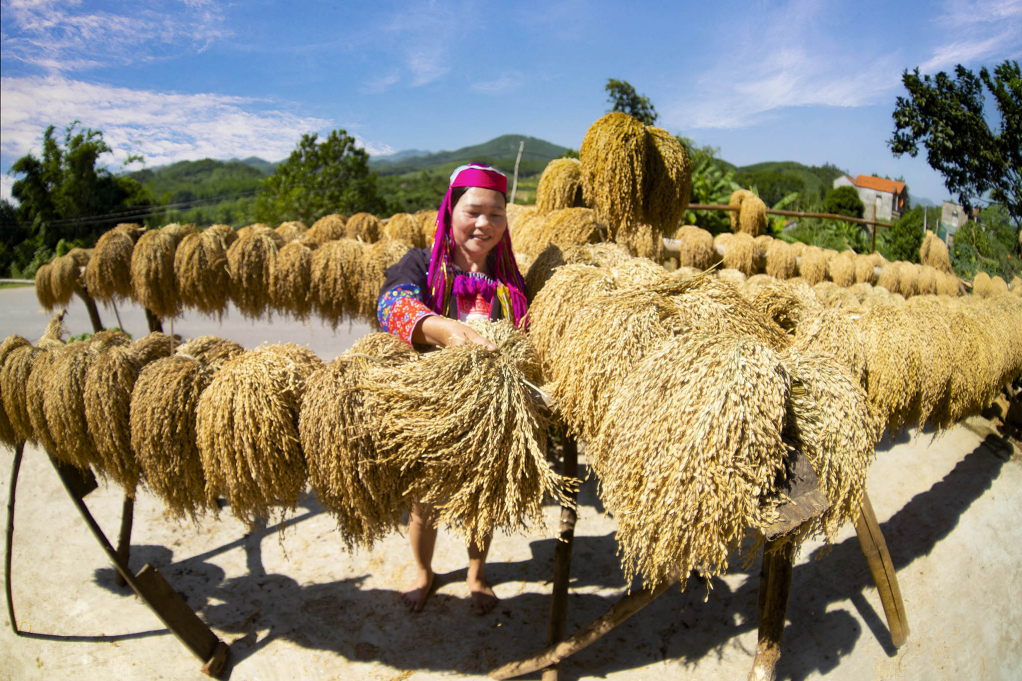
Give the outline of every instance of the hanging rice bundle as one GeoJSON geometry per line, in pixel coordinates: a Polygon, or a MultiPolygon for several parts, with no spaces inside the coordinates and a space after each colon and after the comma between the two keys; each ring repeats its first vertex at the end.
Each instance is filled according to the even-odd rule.
{"type": "Polygon", "coordinates": [[[214,224],[203,230],[203,234],[209,234],[211,239],[213,235],[219,236],[223,243],[225,251],[239,238],[237,232],[232,226],[223,224],[214,224]]]}
{"type": "Polygon", "coordinates": [[[938,272],[936,282],[938,295],[942,295],[946,296],[955,297],[959,296],[961,287],[960,281],[956,275],[938,272]]]}
{"type": "Polygon", "coordinates": [[[183,238],[176,250],[174,260],[174,269],[181,304],[185,307],[197,310],[206,315],[221,317],[227,309],[231,280],[224,241],[219,233],[207,230],[201,233],[193,233],[183,238]]]}
{"type": "Polygon", "coordinates": [[[1004,279],[996,275],[990,278],[990,294],[986,297],[995,297],[1008,294],[1009,292],[1008,286],[1004,279]]]}
{"type": "MultiPolygon", "coordinates": [[[[17,444],[19,439],[23,440],[28,438],[19,438],[17,433],[7,412],[6,403],[7,399],[5,395],[7,388],[4,382],[0,379],[0,444],[4,444],[13,449],[17,444]]],[[[14,351],[23,348],[29,353],[32,345],[20,335],[16,334],[6,337],[0,346],[0,377],[4,372],[7,361],[14,351]]],[[[18,391],[17,386],[12,389],[18,391]]]]}
{"type": "Polygon", "coordinates": [[[269,518],[271,507],[280,505],[293,511],[300,499],[307,477],[307,470],[299,439],[298,420],[305,379],[324,364],[311,351],[293,344],[260,346],[225,363],[202,394],[196,409],[196,429],[209,502],[221,493],[226,497],[235,516],[246,521],[269,518]]]}
{"type": "Polygon", "coordinates": [[[196,359],[204,366],[217,371],[224,363],[245,352],[245,348],[235,341],[208,335],[194,338],[183,344],[176,350],[178,354],[196,359]]]}
{"type": "Polygon", "coordinates": [[[54,298],[50,281],[51,277],[51,268],[50,264],[42,264],[37,268],[34,279],[35,283],[34,288],[37,300],[42,308],[47,311],[51,311],[57,306],[57,302],[54,298]]]}
{"type": "Polygon", "coordinates": [[[977,272],[974,279],[972,292],[974,296],[985,298],[991,296],[991,277],[983,270],[977,272]]]}
{"type": "Polygon", "coordinates": [[[795,329],[792,347],[795,352],[804,355],[823,355],[831,358],[847,371],[857,384],[865,385],[866,359],[866,350],[859,327],[852,320],[844,310],[833,308],[825,308],[818,306],[806,308],[805,313],[795,329]]]}
{"type": "Polygon", "coordinates": [[[352,215],[347,221],[345,225],[345,236],[350,239],[358,239],[367,244],[374,243],[379,240],[379,236],[382,230],[381,224],[378,218],[371,214],[362,212],[352,215]]]}
{"type": "Polygon", "coordinates": [[[787,350],[779,356],[791,380],[791,390],[784,432],[785,440],[808,457],[831,506],[808,527],[805,536],[824,536],[829,543],[837,541],[838,531],[847,523],[855,523],[861,512],[860,504],[865,487],[868,468],[875,456],[875,444],[882,430],[868,397],[855,379],[828,356],[787,350]]]}
{"type": "Polygon", "coordinates": [[[131,444],[130,412],[132,392],[143,365],[139,358],[130,348],[115,347],[95,358],[86,374],[83,396],[84,410],[88,431],[96,449],[96,468],[123,488],[128,496],[133,496],[140,477],[140,468],[131,444]]]}
{"type": "Polygon", "coordinates": [[[953,270],[950,263],[948,248],[944,241],[939,238],[932,231],[927,230],[923,241],[920,248],[920,264],[931,266],[941,272],[952,274],[953,270]]]}
{"type": "Polygon", "coordinates": [[[360,278],[363,270],[362,260],[366,245],[355,240],[346,238],[326,243],[313,253],[312,266],[312,302],[319,316],[335,329],[341,320],[354,315],[358,309],[359,299],[360,278]]]}
{"type": "Polygon", "coordinates": [[[113,347],[125,347],[130,345],[132,341],[128,335],[119,329],[104,329],[91,335],[84,341],[93,353],[101,353],[113,347]]]}
{"type": "Polygon", "coordinates": [[[906,299],[911,297],[920,293],[920,268],[915,264],[907,262],[899,262],[899,291],[906,299]]]}
{"type": "Polygon", "coordinates": [[[917,295],[936,295],[938,291],[937,281],[937,277],[940,273],[937,269],[928,265],[916,268],[918,272],[917,291],[917,295]]]}
{"type": "Polygon", "coordinates": [[[609,229],[596,218],[595,212],[587,208],[565,208],[547,213],[539,223],[537,231],[533,238],[533,245],[525,250],[529,252],[539,253],[551,243],[563,246],[593,244],[599,243],[609,229]]]}
{"type": "Polygon", "coordinates": [[[808,245],[802,242],[797,242],[797,241],[790,244],[792,250],[796,253],[796,257],[801,257],[808,245]]]}
{"type": "Polygon", "coordinates": [[[26,406],[33,438],[43,449],[51,454],[56,455],[57,446],[51,434],[44,409],[44,401],[52,368],[59,355],[66,351],[65,347],[53,346],[38,356],[32,364],[25,391],[26,406]]]}
{"type": "Polygon", "coordinates": [[[762,234],[768,229],[767,208],[764,202],[757,196],[753,194],[744,198],[741,202],[741,206],[738,216],[738,231],[742,233],[748,234],[754,237],[762,234]]]}
{"type": "Polygon", "coordinates": [[[920,358],[921,374],[911,420],[921,426],[949,400],[952,386],[952,374],[961,369],[957,361],[958,330],[950,326],[948,317],[947,304],[934,296],[914,296],[907,304],[905,310],[911,320],[917,339],[926,339],[922,342],[917,341],[920,358]]]}
{"type": "Polygon", "coordinates": [[[535,208],[538,212],[544,214],[556,210],[584,206],[582,195],[581,163],[578,159],[566,158],[558,158],[549,162],[541,175],[537,188],[535,208]]]}
{"type": "Polygon", "coordinates": [[[791,383],[773,351],[751,340],[723,334],[690,334],[670,338],[638,364],[615,392],[598,437],[586,451],[597,463],[603,501],[618,523],[617,535],[626,581],[639,574],[647,588],[680,574],[683,580],[694,568],[708,576],[725,571],[729,556],[751,526],[760,526],[774,517],[770,501],[779,475],[784,469],[785,448],[781,438],[791,383]]]}
{"type": "Polygon", "coordinates": [[[617,284],[611,272],[606,269],[584,265],[569,264],[561,267],[550,278],[545,287],[533,298],[529,310],[530,339],[537,351],[545,375],[549,377],[552,371],[551,361],[554,353],[564,338],[568,327],[579,310],[594,298],[617,289],[617,284]]]}
{"type": "Polygon", "coordinates": [[[790,279],[798,275],[798,257],[793,246],[780,239],[773,239],[767,248],[765,270],[767,274],[780,279],[790,279]]]}
{"type": "Polygon", "coordinates": [[[1022,291],[1022,280],[1019,276],[1015,276],[1012,280],[1009,285],[1009,291],[1014,294],[1019,295],[1022,291]]]}
{"type": "Polygon", "coordinates": [[[437,226],[438,210],[420,210],[414,214],[418,220],[423,233],[424,241],[428,249],[433,246],[437,226]]]}
{"type": "Polygon", "coordinates": [[[747,281],[746,275],[742,272],[736,269],[731,269],[725,268],[717,271],[717,277],[719,280],[729,284],[737,289],[741,289],[747,281]]]}
{"type": "Polygon", "coordinates": [[[383,234],[386,239],[404,243],[410,248],[422,248],[426,245],[418,220],[412,215],[408,213],[399,213],[390,217],[383,227],[383,234]]]}
{"type": "Polygon", "coordinates": [[[10,351],[0,368],[0,394],[2,398],[4,410],[16,439],[23,441],[36,441],[28,409],[27,394],[27,385],[35,363],[47,351],[29,346],[17,347],[10,351]]]}
{"type": "Polygon", "coordinates": [[[558,400],[559,410],[570,431],[588,442],[596,436],[610,400],[624,378],[642,358],[669,337],[681,331],[684,320],[677,304],[662,294],[647,289],[630,288],[610,292],[594,298],[577,310],[558,343],[544,358],[550,368],[549,377],[557,384],[554,393],[558,400]]]}
{"type": "Polygon", "coordinates": [[[559,246],[553,243],[543,251],[533,262],[525,276],[526,289],[529,300],[533,300],[558,267],[567,264],[584,264],[596,267],[612,267],[633,260],[626,249],[617,244],[602,244],[578,246],[559,246]]]}
{"type": "Polygon", "coordinates": [[[56,449],[49,451],[59,460],[84,469],[90,465],[100,463],[99,455],[89,431],[85,410],[84,397],[87,373],[98,354],[87,342],[78,341],[58,350],[43,387],[42,404],[49,434],[56,449]]]}
{"type": "Polygon", "coordinates": [[[439,523],[444,523],[470,545],[479,545],[497,529],[507,533],[523,529],[528,521],[543,523],[543,501],[546,494],[563,503],[570,483],[554,472],[546,460],[546,421],[536,404],[532,386],[541,380],[538,360],[527,338],[506,321],[469,323],[499,348],[492,353],[477,345],[449,347],[394,368],[375,365],[368,367],[362,384],[369,413],[386,414],[378,423],[381,455],[409,473],[407,494],[436,508],[439,523]]]}
{"type": "Polygon", "coordinates": [[[945,321],[955,332],[956,342],[951,345],[952,369],[944,397],[935,407],[929,417],[929,422],[939,429],[944,429],[971,415],[978,413],[987,406],[999,389],[993,378],[996,350],[1001,347],[996,333],[990,326],[997,323],[975,307],[956,300],[943,305],[942,315],[945,321]]]}
{"type": "Polygon", "coordinates": [[[272,306],[280,313],[298,320],[308,319],[312,306],[312,263],[313,253],[309,247],[295,240],[281,248],[274,262],[270,286],[270,297],[272,306]]]}
{"type": "Polygon", "coordinates": [[[654,235],[658,240],[665,234],[672,234],[680,223],[688,206],[691,187],[691,165],[686,151],[676,137],[664,129],[650,126],[645,128],[646,136],[646,149],[642,174],[642,222],[652,226],[654,235]]]}
{"type": "Polygon", "coordinates": [[[671,298],[681,310],[686,323],[691,329],[700,333],[733,335],[753,339],[776,350],[786,347],[790,342],[789,336],[767,316],[758,310],[733,286],[711,276],[705,275],[658,286],[657,291],[671,298]]]}
{"type": "Polygon", "coordinates": [[[387,269],[396,264],[407,252],[409,248],[405,243],[398,241],[390,241],[384,240],[365,247],[362,253],[362,272],[358,282],[357,299],[357,313],[360,318],[375,328],[379,325],[377,315],[377,304],[382,287],[385,282],[387,269]]]}
{"type": "Polygon", "coordinates": [[[773,237],[767,234],[761,234],[753,238],[756,245],[756,266],[757,270],[761,270],[765,269],[766,263],[766,255],[769,248],[774,241],[773,237]]]}
{"type": "Polygon", "coordinates": [[[753,287],[748,287],[742,292],[755,310],[790,334],[795,333],[808,315],[815,315],[822,311],[823,307],[813,290],[802,279],[796,282],[792,280],[780,281],[776,279],[753,287]]]}
{"type": "Polygon", "coordinates": [[[391,462],[381,461],[377,455],[376,421],[365,406],[362,384],[369,368],[377,365],[392,368],[417,360],[418,355],[408,344],[388,333],[376,333],[363,337],[349,350],[332,362],[309,376],[301,406],[299,426],[302,448],[307,458],[309,482],[317,499],[337,520],[342,538],[350,550],[356,547],[368,548],[398,527],[409,500],[402,496],[406,483],[400,469],[391,462]]]}
{"type": "Polygon", "coordinates": [[[186,224],[171,223],[161,228],[160,231],[169,236],[174,240],[175,245],[179,243],[183,238],[196,231],[194,225],[186,224]]]}
{"type": "Polygon", "coordinates": [[[592,207],[611,230],[614,240],[618,242],[617,231],[623,228],[627,231],[643,222],[643,205],[644,171],[647,153],[646,127],[634,117],[620,112],[613,112],[605,115],[592,124],[585,134],[580,150],[580,158],[583,192],[586,204],[592,207]]]}
{"type": "Polygon", "coordinates": [[[196,409],[200,396],[210,383],[213,372],[195,359],[179,354],[155,361],[142,369],[133,388],[130,405],[130,422],[131,444],[147,487],[162,500],[171,516],[180,518],[188,516],[194,519],[206,510],[215,510],[216,506],[208,501],[201,459],[197,445],[196,409]]]}
{"type": "Polygon", "coordinates": [[[723,264],[724,269],[737,269],[747,277],[756,273],[756,255],[757,247],[752,236],[743,232],[735,234],[724,233],[715,237],[715,245],[719,246],[724,249],[723,264]]]}
{"type": "Polygon", "coordinates": [[[855,256],[854,261],[854,279],[856,283],[862,283],[873,284],[877,282],[877,277],[873,260],[869,255],[860,254],[855,256]]]}
{"type": "Polygon", "coordinates": [[[663,260],[664,252],[664,246],[662,238],[653,226],[645,223],[618,225],[614,242],[627,249],[630,255],[636,257],[647,258],[659,262],[663,260]]]}
{"type": "Polygon", "coordinates": [[[84,280],[83,270],[88,264],[90,257],[89,251],[79,248],[73,248],[66,255],[55,258],[51,263],[50,282],[53,299],[57,304],[66,305],[84,280]]]}
{"type": "Polygon", "coordinates": [[[254,319],[258,318],[267,311],[271,303],[270,288],[279,246],[266,232],[254,232],[250,235],[240,238],[227,253],[231,281],[230,288],[230,297],[243,316],[254,319]]]}
{"type": "Polygon", "coordinates": [[[684,225],[674,233],[673,238],[679,242],[679,267],[691,267],[701,270],[707,269],[720,259],[715,249],[713,237],[710,233],[694,225],[684,225]]]}
{"type": "Polygon", "coordinates": [[[131,277],[134,298],[159,318],[171,318],[176,316],[182,311],[174,269],[176,242],[172,235],[164,230],[146,232],[140,237],[132,252],[131,277]]]}
{"type": "MultiPolygon", "coordinates": [[[[148,334],[132,342],[129,347],[130,351],[138,360],[142,367],[158,359],[171,356],[171,337],[157,331],[148,334]]],[[[180,337],[174,339],[174,346],[180,345],[180,337]]]]}
{"type": "Polygon", "coordinates": [[[315,239],[318,243],[323,244],[327,242],[345,237],[345,228],[346,220],[345,216],[338,214],[331,214],[323,217],[314,222],[307,235],[315,239]]]}
{"type": "Polygon", "coordinates": [[[858,322],[866,358],[866,388],[871,401],[893,436],[901,432],[910,422],[919,384],[926,370],[921,364],[918,339],[914,331],[911,319],[902,306],[885,304],[871,306],[858,322]]]}
{"type": "Polygon", "coordinates": [[[814,286],[824,280],[827,270],[828,260],[822,249],[815,246],[807,246],[800,255],[799,266],[799,274],[810,286],[814,286]]]}
{"type": "Polygon", "coordinates": [[[280,224],[274,231],[281,239],[285,245],[297,240],[306,235],[309,229],[305,224],[300,221],[287,221],[280,224]]]}
{"type": "Polygon", "coordinates": [[[737,189],[730,195],[728,206],[736,210],[732,210],[728,211],[729,220],[732,232],[737,232],[741,231],[740,213],[743,202],[748,198],[755,198],[756,195],[751,191],[744,189],[737,189]]]}
{"type": "MultiPolygon", "coordinates": [[[[118,298],[125,299],[132,295],[131,272],[131,264],[132,254],[140,229],[120,229],[123,225],[103,233],[98,240],[86,268],[85,281],[90,295],[96,300],[109,301],[118,298]]],[[[128,228],[138,228],[134,225],[127,225],[128,228]]]]}
{"type": "Polygon", "coordinates": [[[900,286],[900,265],[897,263],[886,263],[882,265],[881,272],[874,286],[883,288],[892,293],[898,293],[900,286]]]}
{"type": "Polygon", "coordinates": [[[831,280],[840,287],[847,288],[855,283],[855,258],[856,254],[850,250],[846,250],[837,257],[831,259],[828,263],[828,275],[831,280]]]}

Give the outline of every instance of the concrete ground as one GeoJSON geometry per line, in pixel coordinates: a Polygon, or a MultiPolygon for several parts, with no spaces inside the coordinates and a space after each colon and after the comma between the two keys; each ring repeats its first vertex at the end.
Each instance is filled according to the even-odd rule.
{"type": "MultiPolygon", "coordinates": [[[[494,666],[541,649],[545,635],[555,542],[539,528],[529,536],[497,537],[487,572],[502,603],[487,617],[472,615],[465,578],[466,554],[450,534],[442,533],[435,562],[439,587],[420,615],[408,614],[398,592],[413,576],[405,537],[393,535],[372,550],[347,554],[333,522],[311,496],[305,499],[282,533],[277,525],[250,531],[227,511],[194,524],[168,520],[157,498],[141,492],[137,502],[130,567],[153,563],[222,639],[232,645],[228,677],[234,681],[289,679],[404,679],[481,678],[494,666]]],[[[778,677],[788,679],[1022,679],[1022,467],[1017,449],[978,417],[940,436],[915,431],[881,447],[869,477],[869,492],[896,567],[912,631],[905,646],[892,648],[882,607],[852,528],[847,526],[831,548],[815,542],[804,547],[795,569],[778,677]]],[[[113,572],[40,451],[28,449],[19,480],[12,587],[21,637],[12,635],[5,613],[0,631],[0,679],[201,679],[200,665],[128,589],[114,586],[113,572]]],[[[745,679],[755,652],[759,561],[744,569],[736,557],[731,571],[711,584],[670,591],[599,642],[562,664],[561,679],[745,679]]],[[[600,505],[593,479],[586,481],[581,494],[567,630],[573,632],[610,607],[626,588],[615,551],[614,522],[600,505]]],[[[336,356],[368,330],[359,326],[332,331],[319,325],[244,320],[233,310],[223,323],[187,316],[174,327],[184,337],[213,332],[253,347],[264,341],[292,341],[310,345],[324,360],[336,356]]],[[[0,289],[0,336],[18,332],[35,342],[47,321],[28,289],[0,289]]],[[[103,485],[85,500],[110,538],[116,536],[122,494],[103,485]]],[[[121,309],[125,328],[137,337],[146,331],[140,310],[121,309]]],[[[82,305],[74,304],[67,322],[72,334],[90,330],[82,305]]],[[[13,454],[0,449],[5,491],[13,454]]],[[[558,509],[549,507],[548,519],[555,528],[558,509]]],[[[107,324],[115,323],[111,311],[101,311],[107,324]]]]}

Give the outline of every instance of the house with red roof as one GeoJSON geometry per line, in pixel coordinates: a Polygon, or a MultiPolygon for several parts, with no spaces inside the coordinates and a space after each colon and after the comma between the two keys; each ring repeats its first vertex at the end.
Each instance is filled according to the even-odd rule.
{"type": "Polygon", "coordinates": [[[906,183],[873,176],[859,175],[854,179],[846,175],[842,175],[834,180],[832,187],[851,186],[856,189],[865,207],[865,220],[892,221],[900,217],[904,211],[907,204],[908,196],[906,183]]]}

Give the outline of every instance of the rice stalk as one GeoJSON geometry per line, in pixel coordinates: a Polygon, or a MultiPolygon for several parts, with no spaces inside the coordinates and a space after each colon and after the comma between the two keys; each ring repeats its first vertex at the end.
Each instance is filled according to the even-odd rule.
{"type": "Polygon", "coordinates": [[[244,317],[256,319],[269,311],[271,303],[271,281],[279,246],[277,242],[265,232],[254,232],[250,235],[240,238],[227,253],[230,276],[230,298],[244,317]]]}
{"type": "Polygon", "coordinates": [[[700,270],[706,270],[720,259],[715,249],[713,236],[707,231],[693,225],[684,225],[677,230],[672,237],[680,242],[679,257],[679,267],[690,267],[700,270]]]}
{"type": "Polygon", "coordinates": [[[307,320],[312,310],[312,269],[313,251],[301,242],[294,241],[281,248],[274,262],[270,285],[271,305],[280,313],[298,320],[307,320]]]}
{"type": "Polygon", "coordinates": [[[357,239],[367,244],[374,243],[379,240],[379,236],[382,230],[380,221],[374,215],[362,212],[363,213],[357,213],[349,217],[345,225],[345,236],[350,239],[357,239]]]}
{"type": "MultiPolygon", "coordinates": [[[[6,405],[7,399],[5,395],[8,388],[4,381],[0,379],[0,443],[4,444],[14,450],[19,440],[23,441],[28,438],[19,438],[17,433],[8,414],[6,405]]],[[[28,340],[19,335],[15,334],[4,339],[0,346],[0,376],[3,375],[8,358],[17,350],[23,348],[30,352],[31,345],[28,340]]],[[[20,390],[16,385],[10,388],[15,391],[20,390]]]]}
{"type": "Polygon", "coordinates": [[[174,267],[177,242],[172,234],[161,230],[147,232],[140,236],[132,252],[131,269],[131,280],[134,299],[158,317],[164,319],[176,317],[181,311],[181,305],[174,267]]]}
{"type": "Polygon", "coordinates": [[[346,220],[345,216],[338,214],[331,214],[323,217],[314,222],[307,235],[313,238],[322,245],[322,244],[345,237],[345,228],[346,220]]]}
{"type": "Polygon", "coordinates": [[[174,271],[182,306],[193,309],[207,315],[221,317],[227,310],[231,281],[231,277],[226,254],[227,248],[224,240],[219,231],[206,230],[200,233],[194,233],[184,237],[176,249],[174,261],[174,271]]]}
{"type": "Polygon", "coordinates": [[[136,241],[142,229],[136,225],[119,225],[100,236],[86,268],[85,281],[90,295],[96,300],[105,301],[128,298],[132,295],[131,272],[131,260],[136,241]]]}

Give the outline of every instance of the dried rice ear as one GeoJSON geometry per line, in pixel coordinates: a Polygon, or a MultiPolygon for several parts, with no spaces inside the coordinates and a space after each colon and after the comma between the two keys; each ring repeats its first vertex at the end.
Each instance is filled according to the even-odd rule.
{"type": "Polygon", "coordinates": [[[34,289],[37,300],[42,308],[47,311],[51,311],[58,305],[53,295],[51,284],[51,268],[50,264],[43,264],[37,268],[34,279],[34,289]]]}
{"type": "Polygon", "coordinates": [[[792,279],[798,275],[798,258],[797,251],[791,244],[779,239],[773,239],[767,248],[765,269],[766,273],[779,279],[792,279]]]}
{"type": "Polygon", "coordinates": [[[410,248],[422,248],[426,246],[424,237],[418,221],[414,216],[408,213],[398,213],[390,217],[383,227],[383,236],[389,240],[402,242],[410,248]]]}
{"type": "Polygon", "coordinates": [[[359,318],[374,328],[378,328],[379,324],[376,312],[380,290],[385,282],[387,269],[396,264],[407,252],[410,248],[404,242],[385,240],[370,245],[363,250],[361,261],[362,269],[358,282],[356,311],[359,318]]]}
{"type": "Polygon", "coordinates": [[[203,365],[211,369],[216,370],[226,362],[245,352],[245,348],[235,341],[208,335],[194,338],[182,344],[177,348],[176,353],[187,357],[194,358],[203,365]]]}
{"type": "Polygon", "coordinates": [[[285,245],[298,240],[305,235],[310,230],[302,221],[288,221],[280,224],[274,231],[281,239],[285,245]]]}
{"type": "Polygon", "coordinates": [[[382,230],[382,226],[379,219],[375,216],[369,213],[361,212],[353,215],[348,219],[345,225],[345,237],[351,239],[355,239],[367,244],[378,242],[382,230]]]}
{"type": "Polygon", "coordinates": [[[645,126],[632,116],[617,111],[605,115],[592,124],[587,131],[580,148],[581,177],[585,201],[611,229],[611,236],[617,242],[617,230],[624,226],[626,230],[642,223],[644,215],[642,202],[644,182],[643,172],[646,165],[647,143],[645,126]]]}
{"type": "Polygon", "coordinates": [[[174,269],[182,305],[208,315],[222,317],[227,308],[231,284],[231,275],[226,254],[227,250],[225,241],[220,230],[209,229],[201,233],[192,234],[183,238],[176,250],[174,262],[174,269]]]}
{"type": "MultiPolygon", "coordinates": [[[[4,444],[13,449],[24,438],[19,438],[9,417],[5,405],[6,399],[4,395],[8,387],[0,381],[0,444],[4,444]]],[[[18,348],[31,348],[29,341],[21,336],[15,334],[5,338],[0,346],[0,376],[2,376],[8,359],[18,348]]]]}
{"type": "Polygon", "coordinates": [[[584,206],[582,192],[581,163],[578,159],[560,158],[549,161],[541,176],[537,187],[536,200],[536,210],[541,213],[547,213],[560,209],[584,206]]]}
{"type": "Polygon", "coordinates": [[[300,241],[291,241],[279,251],[275,260],[271,277],[270,294],[273,307],[280,313],[298,320],[305,320],[309,318],[312,308],[312,265],[313,251],[300,241]]]}
{"type": "Polygon", "coordinates": [[[181,303],[174,269],[177,240],[164,229],[147,232],[140,237],[132,252],[131,276],[134,299],[161,319],[176,317],[181,312],[181,303]]]}
{"type": "Polygon", "coordinates": [[[332,214],[323,217],[316,221],[309,230],[308,235],[321,244],[345,237],[345,229],[346,219],[343,215],[337,214],[332,214]]]}
{"type": "MultiPolygon", "coordinates": [[[[157,359],[170,356],[172,343],[171,337],[157,331],[148,334],[131,342],[130,351],[135,355],[143,367],[157,359]]],[[[179,336],[175,336],[173,343],[174,347],[180,346],[181,340],[179,336]]]]}
{"type": "Polygon", "coordinates": [[[776,280],[765,281],[754,287],[747,287],[743,293],[755,309],[790,334],[794,334],[808,315],[822,313],[823,307],[814,291],[802,280],[790,280],[780,281],[776,280]]]}
{"type": "Polygon", "coordinates": [[[672,238],[679,242],[679,267],[689,267],[701,270],[709,269],[719,258],[714,245],[713,237],[709,232],[694,225],[684,225],[677,230],[672,238]]]}
{"type": "Polygon", "coordinates": [[[36,441],[28,409],[27,396],[27,386],[34,364],[47,351],[29,346],[14,347],[9,353],[0,368],[0,395],[2,399],[5,413],[13,431],[15,442],[19,441],[32,442],[36,441]]]}
{"type": "Polygon", "coordinates": [[[230,297],[243,316],[254,319],[258,318],[271,309],[270,289],[273,271],[278,253],[280,237],[271,231],[253,231],[250,235],[240,238],[227,253],[230,276],[230,297]]]}
{"type": "Polygon", "coordinates": [[[807,246],[799,256],[799,276],[806,280],[810,286],[814,286],[824,280],[827,270],[828,260],[822,249],[815,246],[807,246]]]}
{"type": "Polygon", "coordinates": [[[317,314],[334,329],[342,320],[355,316],[359,308],[359,291],[361,284],[360,280],[363,270],[363,261],[366,245],[355,240],[346,238],[329,242],[314,251],[312,262],[312,302],[317,314]]]}
{"type": "Polygon", "coordinates": [[[101,462],[93,440],[89,432],[85,409],[84,396],[87,373],[97,355],[88,342],[78,341],[56,350],[52,364],[42,386],[42,407],[53,449],[47,449],[57,460],[84,469],[101,462]]]}
{"type": "Polygon", "coordinates": [[[137,225],[119,225],[100,236],[92,255],[86,267],[86,285],[90,295],[96,300],[105,301],[128,298],[132,295],[131,272],[131,261],[135,243],[142,230],[137,225]]]}
{"type": "Polygon", "coordinates": [[[131,444],[131,432],[130,411],[132,393],[139,374],[144,365],[137,354],[129,347],[114,347],[98,356],[93,362],[86,373],[83,397],[88,432],[94,443],[97,455],[95,465],[105,476],[119,484],[128,496],[133,497],[140,478],[141,470],[131,444]]]}

